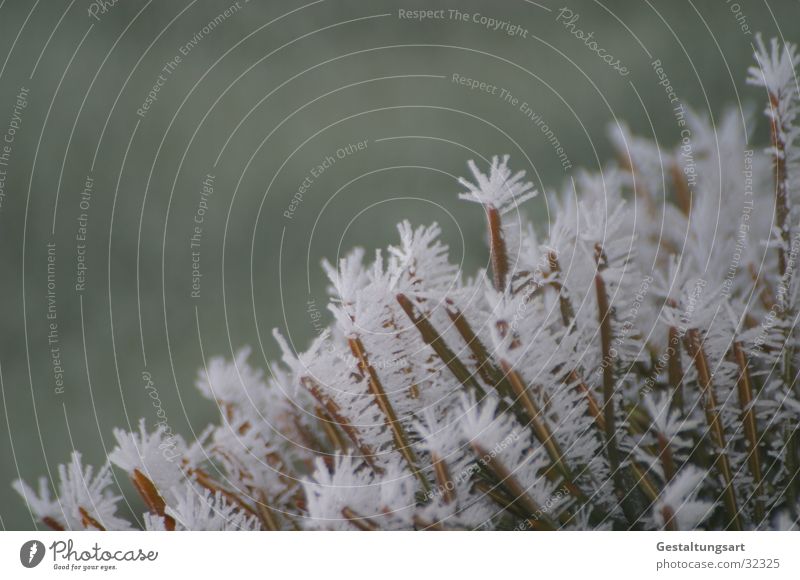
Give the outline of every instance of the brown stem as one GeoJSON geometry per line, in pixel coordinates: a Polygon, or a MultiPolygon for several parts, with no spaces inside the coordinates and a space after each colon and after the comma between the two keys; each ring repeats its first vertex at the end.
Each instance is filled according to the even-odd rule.
{"type": "Polygon", "coordinates": [[[493,271],[493,277],[495,289],[502,292],[506,287],[506,281],[509,268],[507,251],[502,229],[502,220],[499,210],[491,206],[486,206],[486,210],[490,242],[491,263],[493,271]]]}
{"type": "Polygon", "coordinates": [[[279,531],[280,526],[271,507],[268,505],[265,494],[261,492],[259,501],[256,502],[256,508],[260,522],[265,530],[272,531],[279,531]]]}
{"type": "Polygon", "coordinates": [[[697,370],[700,384],[703,394],[706,418],[716,451],[717,458],[714,463],[724,481],[725,487],[723,491],[725,505],[730,517],[729,526],[741,531],[742,526],[733,485],[733,477],[729,460],[726,450],[726,441],[718,406],[716,395],[706,355],[697,329],[690,329],[684,338],[686,350],[692,359],[697,370]]]}
{"type": "Polygon", "coordinates": [[[425,343],[430,346],[455,377],[467,388],[473,391],[480,398],[485,397],[486,393],[463,363],[447,345],[426,316],[417,310],[407,296],[401,293],[396,296],[397,301],[408,317],[415,325],[425,343]]]}
{"type": "Polygon", "coordinates": [[[674,407],[682,412],[684,411],[684,399],[683,376],[684,376],[681,359],[680,336],[678,329],[670,325],[668,333],[668,347],[667,351],[668,361],[668,379],[673,391],[673,396],[672,400],[674,407]]]}
{"type": "Polygon", "coordinates": [[[677,521],[675,517],[675,514],[672,508],[668,506],[664,506],[661,510],[662,516],[665,522],[664,525],[664,529],[668,531],[678,531],[677,521]]]}
{"type": "Polygon", "coordinates": [[[131,476],[133,485],[151,512],[163,518],[167,530],[172,532],[175,528],[175,519],[165,514],[166,504],[153,482],[137,469],[134,470],[131,476]]]}
{"type": "Polygon", "coordinates": [[[432,522],[423,518],[417,514],[412,515],[412,521],[416,530],[423,531],[445,531],[445,529],[441,522],[432,522]]]}
{"type": "Polygon", "coordinates": [[[42,522],[50,528],[55,531],[64,531],[65,529],[60,523],[53,518],[49,516],[42,517],[42,522]]]}
{"type": "Polygon", "coordinates": [[[247,513],[257,518],[259,517],[257,510],[252,507],[237,494],[222,487],[216,482],[202,469],[192,469],[190,473],[195,479],[200,486],[215,494],[220,493],[229,503],[234,504],[247,513]]]}
{"type": "Polygon", "coordinates": [[[370,446],[362,440],[358,431],[341,412],[339,407],[333,399],[323,393],[318,384],[309,377],[303,377],[300,381],[307,389],[309,392],[333,419],[338,426],[343,430],[359,451],[365,462],[377,473],[383,471],[374,463],[374,452],[370,446]]]}
{"type": "Polygon", "coordinates": [[[659,493],[654,484],[647,475],[634,460],[630,460],[630,469],[631,475],[649,501],[654,502],[658,498],[659,493]]]}
{"type": "MultiPolygon", "coordinates": [[[[574,318],[574,311],[571,303],[565,292],[562,284],[559,281],[557,287],[559,298],[559,303],[563,324],[568,327],[574,318]]],[[[553,250],[548,253],[548,261],[551,272],[560,276],[561,272],[560,264],[556,254],[553,250]]]]}
{"type": "Polygon", "coordinates": [[[507,489],[514,501],[522,507],[529,517],[533,517],[544,525],[545,529],[554,530],[558,527],[547,513],[540,508],[534,499],[530,497],[525,488],[521,485],[513,474],[498,460],[494,454],[489,453],[478,444],[472,441],[471,445],[475,453],[486,466],[493,474],[498,481],[502,483],[503,487],[507,489]]]}
{"type": "Polygon", "coordinates": [[[657,432],[656,436],[659,458],[661,462],[664,473],[665,482],[668,482],[672,480],[676,472],[676,470],[669,442],[662,432],[657,432]]]}
{"type": "Polygon", "coordinates": [[[675,188],[676,198],[677,204],[679,208],[685,216],[689,216],[691,214],[692,202],[691,192],[680,168],[677,163],[673,163],[670,168],[671,174],[675,188]]]}
{"type": "Polygon", "coordinates": [[[546,423],[541,411],[535,403],[521,377],[506,361],[501,361],[502,367],[514,391],[516,399],[520,401],[527,415],[526,419],[536,438],[544,447],[553,465],[565,480],[565,485],[574,496],[578,498],[587,499],[576,483],[574,476],[565,461],[563,452],[554,437],[546,423]]]}
{"type": "Polygon", "coordinates": [[[775,302],[773,298],[774,291],[770,286],[769,281],[764,277],[759,275],[753,263],[748,263],[748,269],[755,288],[760,288],[759,297],[765,310],[770,311],[775,306],[775,302]]]}
{"type": "MultiPolygon", "coordinates": [[[[572,371],[569,376],[569,381],[578,381],[577,388],[586,395],[590,415],[593,417],[595,424],[601,433],[605,433],[606,425],[604,416],[602,411],[591,391],[586,384],[580,377],[576,371],[572,371]]],[[[631,475],[636,483],[647,498],[652,502],[656,500],[658,496],[658,492],[655,486],[651,480],[647,475],[634,461],[630,461],[629,468],[631,475]]]]}
{"type": "MultiPolygon", "coordinates": [[[[616,439],[615,411],[614,398],[615,385],[614,370],[614,358],[611,351],[613,338],[611,324],[610,308],[605,283],[600,271],[604,265],[605,259],[602,255],[602,250],[598,245],[597,249],[598,271],[595,276],[595,286],[597,299],[600,330],[603,380],[603,408],[606,440],[610,467],[615,476],[619,471],[619,457],[616,439]]],[[[618,493],[622,487],[618,485],[618,493]]]]}
{"type": "Polygon", "coordinates": [[[452,322],[455,329],[459,332],[477,363],[477,371],[486,383],[496,387],[502,383],[504,379],[502,372],[495,366],[487,349],[473,330],[471,326],[460,310],[454,306],[452,302],[448,298],[447,303],[446,311],[452,322]]]}
{"type": "Polygon", "coordinates": [[[357,528],[363,531],[377,531],[381,528],[372,520],[362,516],[349,507],[345,506],[342,510],[342,515],[357,528]]]}
{"type": "MultiPolygon", "coordinates": [[[[775,150],[773,157],[773,164],[775,180],[775,222],[781,236],[778,259],[779,265],[780,284],[788,288],[791,283],[792,271],[788,262],[787,252],[791,252],[790,201],[790,193],[788,189],[787,146],[783,136],[792,132],[792,126],[781,114],[780,102],[783,96],[779,94],[769,93],[770,112],[769,116],[772,144],[775,150]]],[[[795,424],[784,427],[787,451],[787,465],[790,475],[787,485],[787,493],[792,510],[796,512],[798,490],[800,483],[796,477],[797,465],[798,441],[795,424]]],[[[792,390],[796,380],[793,361],[794,357],[794,348],[792,344],[792,326],[785,325],[784,330],[784,338],[782,368],[783,378],[788,390],[792,390]]],[[[782,320],[791,320],[791,306],[788,301],[786,291],[779,294],[780,308],[779,313],[782,320]]]]}
{"type": "Polygon", "coordinates": [[[572,370],[568,375],[567,380],[570,382],[576,382],[576,388],[586,397],[589,413],[603,432],[605,432],[605,421],[602,410],[593,394],[576,370],[572,370]]]}
{"type": "Polygon", "coordinates": [[[454,487],[448,468],[443,459],[436,453],[433,452],[431,454],[431,459],[434,473],[438,487],[442,490],[442,497],[445,504],[449,504],[455,500],[454,487]]]}
{"type": "MultiPolygon", "coordinates": [[[[612,315],[605,282],[602,273],[608,266],[608,260],[602,245],[598,243],[595,247],[595,259],[597,266],[595,277],[595,284],[600,330],[603,383],[603,412],[607,453],[615,489],[625,516],[633,526],[638,519],[638,510],[635,504],[635,498],[631,496],[631,491],[627,476],[621,469],[617,440],[615,397],[615,358],[612,352],[613,333],[612,328],[612,315]]],[[[649,498],[652,485],[643,472],[638,467],[634,461],[630,461],[630,470],[637,483],[649,498]]]]}
{"type": "MultiPolygon", "coordinates": [[[[474,488],[502,508],[512,516],[521,519],[527,519],[530,514],[515,501],[502,486],[499,482],[491,482],[480,480],[474,481],[474,488]]],[[[493,476],[489,472],[487,476],[493,476]]]]}
{"type": "Polygon", "coordinates": [[[604,281],[601,275],[597,274],[595,279],[600,327],[603,381],[603,407],[606,436],[612,470],[616,470],[619,465],[618,452],[616,442],[614,395],[615,386],[614,371],[614,359],[611,352],[612,334],[609,304],[604,281]]]}
{"type": "Polygon", "coordinates": [[[386,423],[392,434],[396,448],[405,460],[413,474],[415,475],[426,492],[430,492],[430,485],[423,473],[419,469],[416,455],[403,427],[394,410],[376,372],[369,362],[363,345],[360,339],[356,337],[347,339],[351,350],[358,361],[361,372],[368,377],[369,388],[379,408],[384,415],[386,423]]]}
{"type": "Polygon", "coordinates": [[[100,531],[106,531],[106,528],[100,524],[97,520],[90,515],[87,510],[82,507],[79,507],[79,512],[81,516],[81,521],[82,525],[86,528],[92,527],[100,531]]]}
{"type": "Polygon", "coordinates": [[[333,449],[337,450],[341,452],[346,452],[347,447],[341,436],[339,431],[336,427],[336,421],[332,419],[325,409],[320,405],[318,405],[315,410],[316,417],[333,449]]]}
{"type": "Polygon", "coordinates": [[[790,229],[788,221],[790,211],[786,161],[786,144],[782,137],[784,131],[789,128],[780,114],[780,96],[770,92],[769,96],[770,104],[770,129],[772,144],[775,149],[773,157],[773,165],[775,180],[775,217],[776,225],[781,235],[782,243],[779,249],[779,273],[782,278],[786,274],[787,266],[787,259],[786,252],[789,248],[790,238],[790,229]]]}
{"type": "Polygon", "coordinates": [[[753,390],[748,363],[741,342],[733,341],[733,356],[739,368],[739,377],[737,383],[737,390],[740,407],[742,411],[742,422],[749,447],[748,460],[748,465],[755,482],[756,506],[756,515],[759,521],[764,518],[764,508],[761,496],[763,481],[759,450],[759,437],[756,419],[753,407],[753,390]]]}

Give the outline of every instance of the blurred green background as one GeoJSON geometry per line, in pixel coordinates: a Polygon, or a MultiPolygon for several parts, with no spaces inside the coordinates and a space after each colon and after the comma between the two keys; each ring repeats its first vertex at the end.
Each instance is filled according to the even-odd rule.
{"type": "Polygon", "coordinates": [[[156,392],[171,429],[189,438],[217,416],[214,405],[198,396],[193,381],[205,358],[253,345],[252,363],[264,367],[278,355],[270,330],[279,327],[302,349],[316,331],[307,304],[325,307],[325,282],[318,264],[360,244],[372,249],[395,241],[397,221],[440,222],[453,253],[469,273],[486,262],[482,211],[456,199],[468,160],[506,153],[545,192],[527,209],[540,224],[547,220],[548,198],[569,175],[544,132],[523,113],[522,102],[541,115],[572,167],[600,168],[612,155],[605,128],[617,118],[668,146],[676,141],[674,118],[650,62],[659,58],[682,102],[718,117],[724,104],[762,109],[762,95],[744,83],[756,31],[797,42],[800,2],[607,1],[401,2],[382,1],[240,2],[122,0],[115,2],[3,0],[0,7],[0,140],[13,129],[0,209],[2,420],[0,451],[0,528],[33,528],[30,513],[9,486],[12,479],[48,475],[77,448],[94,464],[113,446],[112,427],[158,422],[151,392],[156,392]],[[570,32],[580,28],[631,72],[623,77],[570,32]],[[498,87],[495,95],[453,82],[454,74],[498,87]],[[400,16],[418,9],[444,10],[441,17],[420,21],[400,16]],[[190,245],[200,207],[203,214],[198,247],[190,245]],[[56,383],[53,355],[63,370],[63,390],[56,383]],[[87,177],[93,179],[89,203],[81,205],[87,177]],[[516,27],[487,28],[481,16],[516,27]],[[149,109],[138,114],[154,87],[159,88],[149,109]],[[79,264],[84,263],[85,287],[77,289],[79,264]],[[48,247],[54,256],[48,297],[48,247]],[[292,207],[293,196],[305,184],[301,200],[292,207]],[[200,294],[191,295],[198,272],[200,294]],[[57,343],[48,342],[55,322],[57,343]]]}

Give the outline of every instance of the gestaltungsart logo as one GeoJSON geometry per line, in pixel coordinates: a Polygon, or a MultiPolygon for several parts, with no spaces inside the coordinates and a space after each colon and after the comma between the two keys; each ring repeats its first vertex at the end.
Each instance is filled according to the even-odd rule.
{"type": "Polygon", "coordinates": [[[45,545],[41,542],[37,540],[30,540],[23,544],[20,550],[20,560],[23,566],[27,568],[33,568],[40,564],[45,555],[45,545]]]}

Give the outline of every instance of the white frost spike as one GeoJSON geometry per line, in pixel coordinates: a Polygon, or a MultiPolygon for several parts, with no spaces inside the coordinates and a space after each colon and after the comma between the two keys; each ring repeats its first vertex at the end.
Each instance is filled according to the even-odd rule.
{"type": "MultiPolygon", "coordinates": [[[[166,508],[167,515],[173,517],[176,523],[176,529],[212,531],[229,531],[233,530],[252,531],[260,529],[257,520],[253,517],[245,515],[239,508],[228,503],[220,491],[212,495],[209,490],[200,490],[188,484],[180,490],[175,490],[175,494],[179,499],[174,507],[170,506],[166,508]]],[[[151,521],[150,526],[155,523],[151,521]]]]}
{"type": "Polygon", "coordinates": [[[679,414],[671,409],[671,396],[666,393],[655,393],[649,395],[644,398],[643,403],[652,419],[653,425],[666,439],[672,445],[680,443],[679,437],[682,432],[694,430],[698,425],[699,421],[695,419],[682,419],[679,414]]]}
{"type": "Polygon", "coordinates": [[[505,214],[515,209],[524,202],[536,196],[538,192],[534,188],[532,183],[522,181],[525,176],[525,171],[519,171],[513,175],[507,164],[510,155],[504,155],[502,159],[497,156],[493,156],[490,171],[488,176],[481,172],[471,159],[468,164],[476,183],[471,182],[463,178],[459,178],[459,183],[468,188],[468,192],[460,194],[460,198],[497,209],[501,214],[505,214]]]}
{"type": "Polygon", "coordinates": [[[209,360],[206,369],[201,369],[196,380],[196,386],[206,398],[225,404],[235,404],[244,407],[261,407],[261,403],[266,403],[266,386],[263,379],[263,371],[253,368],[247,361],[252,351],[248,346],[238,351],[234,360],[230,362],[222,357],[215,357],[209,360]]]}
{"type": "Polygon", "coordinates": [[[164,428],[160,427],[152,434],[147,432],[144,419],[140,419],[139,433],[130,433],[120,429],[114,429],[114,435],[119,445],[109,455],[110,461],[130,474],[137,470],[147,477],[156,487],[169,504],[172,497],[170,490],[177,485],[185,478],[181,468],[181,463],[185,448],[183,440],[175,436],[170,439],[165,436],[164,428]]]}
{"type": "Polygon", "coordinates": [[[36,516],[40,520],[56,522],[63,527],[66,527],[61,508],[57,499],[52,498],[50,489],[47,478],[41,476],[38,481],[38,491],[34,491],[27,483],[20,479],[13,481],[12,486],[17,492],[26,502],[31,510],[36,516]]]}
{"type": "Polygon", "coordinates": [[[346,256],[340,259],[338,269],[327,260],[322,260],[322,266],[331,284],[329,291],[334,301],[341,302],[347,304],[353,302],[356,297],[356,293],[368,283],[368,275],[363,265],[363,261],[365,253],[363,248],[357,247],[346,256]]]}
{"type": "Polygon", "coordinates": [[[696,499],[704,481],[710,477],[709,473],[693,466],[685,468],[667,485],[655,504],[653,510],[653,517],[657,526],[664,527],[671,520],[680,530],[691,530],[696,528],[713,512],[714,504],[696,499]]]}
{"type": "Polygon", "coordinates": [[[70,463],[66,465],[60,465],[58,469],[60,481],[58,488],[58,499],[54,501],[50,499],[50,493],[45,478],[40,479],[38,496],[27,484],[19,480],[14,483],[15,489],[28,501],[31,508],[40,519],[49,518],[67,530],[95,530],[99,528],[107,530],[127,530],[131,528],[130,524],[117,516],[116,511],[120,496],[114,495],[108,488],[113,482],[110,467],[108,463],[95,472],[93,466],[83,466],[80,453],[76,451],[72,455],[70,463]]]}
{"type": "Polygon", "coordinates": [[[764,44],[761,35],[756,35],[756,42],[757,48],[754,56],[759,66],[753,66],[748,69],[749,75],[747,79],[748,84],[765,87],[771,94],[780,95],[796,90],[796,82],[794,72],[795,67],[800,63],[800,58],[797,53],[797,47],[793,44],[787,43],[781,48],[776,37],[771,40],[769,48],[764,44]]]}

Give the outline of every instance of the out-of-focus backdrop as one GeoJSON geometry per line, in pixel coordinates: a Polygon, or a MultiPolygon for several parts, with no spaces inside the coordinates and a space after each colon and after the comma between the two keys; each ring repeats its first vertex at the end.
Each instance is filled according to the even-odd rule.
{"type": "Polygon", "coordinates": [[[0,0],[0,409],[0,529],[32,528],[35,523],[10,481],[47,476],[77,447],[91,464],[103,462],[115,426],[130,428],[143,416],[150,427],[161,420],[189,439],[217,416],[214,404],[199,397],[193,382],[205,359],[252,345],[251,362],[262,367],[279,355],[271,331],[279,327],[302,349],[319,329],[318,312],[325,314],[326,284],[319,265],[360,244],[372,250],[395,241],[397,221],[437,222],[467,272],[486,263],[482,211],[456,198],[468,161],[507,152],[543,193],[526,210],[543,228],[553,196],[577,167],[597,170],[613,157],[606,128],[618,120],[672,148],[680,136],[673,109],[679,103],[717,119],[726,104],[753,110],[763,143],[763,95],[744,83],[757,33],[800,41],[798,1],[610,0],[407,1],[106,0],[0,0]]]}

